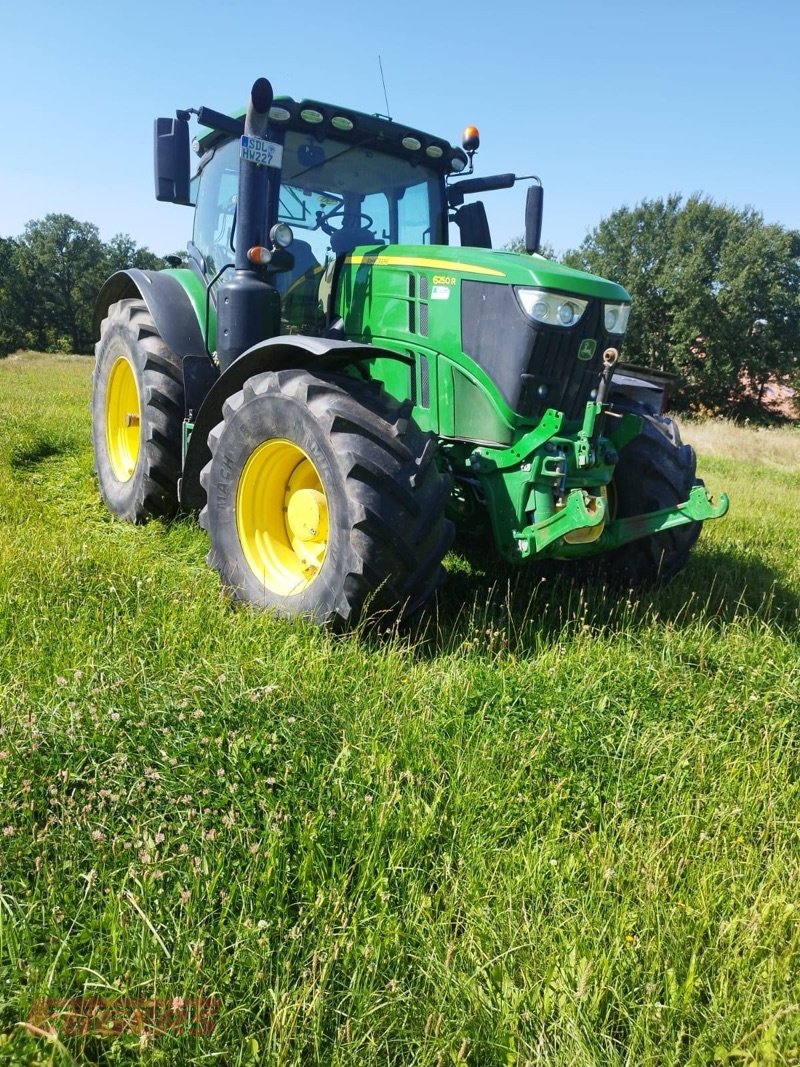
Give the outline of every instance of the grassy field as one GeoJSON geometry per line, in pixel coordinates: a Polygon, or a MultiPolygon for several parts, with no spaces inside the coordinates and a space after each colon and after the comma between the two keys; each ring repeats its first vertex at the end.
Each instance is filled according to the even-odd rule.
{"type": "Polygon", "coordinates": [[[206,535],[188,518],[136,528],[112,522],[95,492],[89,436],[90,360],[33,356],[0,364],[0,1063],[446,1065],[800,1064],[800,552],[800,431],[752,431],[705,423],[685,433],[698,442],[705,482],[732,495],[731,515],[705,530],[689,568],[666,589],[629,600],[498,569],[482,574],[454,555],[428,640],[411,644],[357,634],[341,637],[230,607],[205,563],[206,535]],[[56,1021],[54,1004],[78,997],[99,998],[109,1014],[93,1019],[73,999],[56,1021]]]}

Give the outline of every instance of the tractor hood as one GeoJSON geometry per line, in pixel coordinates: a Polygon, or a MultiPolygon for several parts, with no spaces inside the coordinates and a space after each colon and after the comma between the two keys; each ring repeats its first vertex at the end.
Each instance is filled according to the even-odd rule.
{"type": "Polygon", "coordinates": [[[490,252],[497,262],[502,263],[508,274],[508,280],[514,284],[533,284],[546,289],[554,289],[579,295],[630,303],[631,298],[628,292],[619,284],[547,259],[538,254],[531,255],[506,252],[490,252]]]}
{"type": "MultiPolygon", "coordinates": [[[[531,286],[611,301],[630,302],[630,295],[622,286],[597,276],[573,269],[540,256],[465,247],[393,245],[389,246],[357,247],[347,258],[347,263],[354,266],[396,267],[426,270],[462,278],[476,279],[519,286],[531,286]]],[[[438,280],[434,276],[431,280],[435,286],[438,280]]]]}
{"type": "MultiPolygon", "coordinates": [[[[337,309],[347,339],[405,352],[425,350],[437,359],[438,375],[466,373],[496,391],[498,404],[527,419],[539,419],[546,408],[554,407],[570,419],[580,419],[593,390],[598,387],[603,368],[603,353],[609,348],[620,349],[625,333],[609,334],[605,318],[608,304],[629,304],[630,298],[624,287],[536,256],[475,248],[419,245],[357,246],[343,258],[337,290],[337,309]],[[547,291],[557,296],[547,314],[568,308],[575,317],[573,321],[537,319],[526,307],[526,301],[547,306],[547,291]]],[[[455,425],[445,436],[483,437],[488,435],[455,425]]]]}

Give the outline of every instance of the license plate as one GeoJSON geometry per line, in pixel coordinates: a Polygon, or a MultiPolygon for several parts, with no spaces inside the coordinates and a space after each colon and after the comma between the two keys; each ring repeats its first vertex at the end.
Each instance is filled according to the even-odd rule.
{"type": "Polygon", "coordinates": [[[277,168],[282,167],[283,146],[261,138],[244,135],[241,137],[240,154],[241,158],[249,162],[277,168]]]}

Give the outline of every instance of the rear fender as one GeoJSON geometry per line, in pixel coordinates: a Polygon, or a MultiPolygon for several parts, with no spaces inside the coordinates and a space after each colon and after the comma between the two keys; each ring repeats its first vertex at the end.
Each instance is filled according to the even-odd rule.
{"type": "Polygon", "coordinates": [[[192,271],[185,269],[169,272],[130,269],[115,273],[106,281],[97,298],[94,314],[94,338],[99,339],[101,324],[111,304],[126,298],[141,298],[145,303],[156,324],[159,334],[171,350],[181,358],[187,355],[207,355],[205,343],[199,317],[205,298],[204,286],[192,271]]]}
{"type": "Polygon", "coordinates": [[[130,298],[143,300],[155,323],[157,331],[166,344],[182,360],[184,371],[184,394],[187,414],[198,409],[218,374],[217,368],[208,355],[200,322],[205,320],[205,286],[193,271],[186,269],[164,272],[130,269],[115,273],[106,281],[97,298],[94,313],[94,336],[99,339],[101,326],[110,306],[120,300],[130,298]]]}
{"type": "Polygon", "coordinates": [[[248,379],[262,372],[304,367],[312,371],[336,371],[361,362],[378,358],[391,358],[413,366],[414,358],[373,346],[347,341],[301,335],[284,335],[261,342],[241,354],[214,383],[205,398],[195,420],[185,458],[182,477],[179,483],[179,501],[186,509],[201,509],[205,503],[205,491],[200,484],[200,473],[212,457],[207,443],[210,432],[222,419],[223,404],[228,397],[242,389],[248,379]]]}

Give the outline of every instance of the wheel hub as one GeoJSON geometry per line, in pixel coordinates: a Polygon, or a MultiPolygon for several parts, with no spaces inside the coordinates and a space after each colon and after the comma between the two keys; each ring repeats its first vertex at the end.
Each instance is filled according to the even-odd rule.
{"type": "Polygon", "coordinates": [[[327,504],[324,494],[316,489],[308,488],[294,491],[289,498],[287,510],[287,524],[293,538],[305,542],[323,543],[327,538],[327,504]]]}
{"type": "Polygon", "coordinates": [[[328,540],[328,505],[320,475],[308,455],[298,446],[288,440],[274,439],[261,444],[250,455],[242,471],[237,490],[236,513],[237,530],[242,550],[248,564],[267,590],[283,596],[298,594],[308,587],[318,576],[326,556],[328,540]]]}
{"type": "Polygon", "coordinates": [[[121,355],[113,364],[108,379],[106,401],[106,441],[108,457],[113,473],[120,482],[128,482],[134,474],[140,453],[141,407],[138,386],[134,370],[129,360],[121,355]]]}

